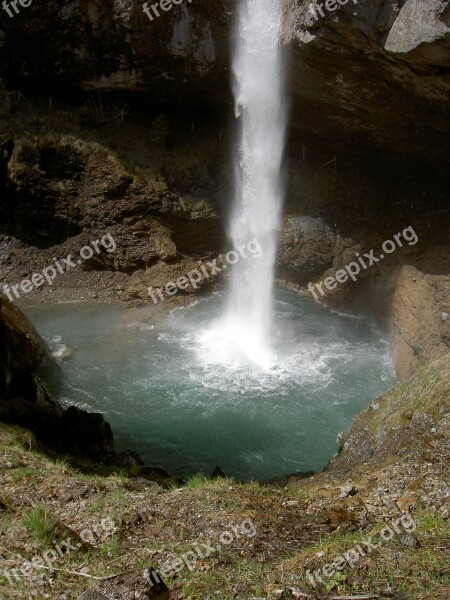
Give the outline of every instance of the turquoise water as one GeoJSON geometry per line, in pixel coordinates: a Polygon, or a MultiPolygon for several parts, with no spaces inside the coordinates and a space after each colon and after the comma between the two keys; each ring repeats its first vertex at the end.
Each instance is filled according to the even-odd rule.
{"type": "Polygon", "coordinates": [[[104,413],[113,428],[118,450],[130,448],[138,451],[148,464],[161,465],[178,476],[201,472],[209,475],[217,464],[229,475],[242,480],[270,478],[277,475],[323,468],[337,449],[336,435],[351,425],[352,417],[372,399],[392,387],[395,379],[389,358],[387,337],[372,320],[337,314],[311,300],[285,290],[278,290],[275,305],[275,328],[272,338],[272,347],[276,358],[272,367],[265,371],[238,364],[216,365],[202,343],[203,333],[222,312],[223,295],[217,294],[197,300],[188,306],[168,310],[160,305],[128,310],[116,306],[67,304],[30,308],[26,312],[58,358],[68,347],[73,352],[69,359],[57,359],[57,366],[46,368],[44,375],[50,388],[65,405],[75,404],[83,408],[104,413]]]}

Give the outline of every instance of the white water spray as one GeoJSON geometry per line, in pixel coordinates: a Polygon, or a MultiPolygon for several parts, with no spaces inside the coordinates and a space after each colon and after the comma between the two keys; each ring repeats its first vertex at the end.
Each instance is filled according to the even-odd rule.
{"type": "Polygon", "coordinates": [[[271,362],[268,340],[272,318],[272,297],[276,249],[283,196],[280,173],[284,147],[285,120],[284,84],[281,42],[282,15],[281,0],[241,0],[236,31],[233,64],[236,116],[240,121],[240,137],[237,155],[235,192],[236,196],[230,224],[230,233],[234,249],[246,246],[250,240],[257,240],[264,252],[260,258],[241,259],[233,268],[228,302],[223,324],[206,335],[210,343],[215,336],[215,358],[228,363],[231,354],[239,361],[239,356],[265,367],[271,362]]]}
{"type": "Polygon", "coordinates": [[[259,352],[265,348],[272,318],[272,295],[277,238],[283,197],[280,173],[284,147],[285,127],[284,83],[281,53],[281,29],[282,21],[281,0],[242,0],[239,12],[237,33],[233,64],[235,87],[236,116],[241,120],[239,160],[236,171],[236,199],[231,221],[231,236],[235,249],[255,238],[263,248],[263,255],[258,260],[241,260],[232,271],[229,305],[227,315],[229,326],[234,330],[237,342],[243,344],[244,349],[259,352]]]}

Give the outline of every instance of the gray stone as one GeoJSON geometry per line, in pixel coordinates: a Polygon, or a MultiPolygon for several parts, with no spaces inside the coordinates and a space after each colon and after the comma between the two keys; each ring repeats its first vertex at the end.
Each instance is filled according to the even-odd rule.
{"type": "Polygon", "coordinates": [[[355,495],[359,492],[358,491],[355,485],[351,483],[347,484],[349,485],[344,486],[341,490],[340,498],[346,498],[346,497],[355,495]]]}
{"type": "Polygon", "coordinates": [[[449,41],[449,34],[450,30],[444,20],[440,18],[444,11],[448,3],[441,0],[408,0],[401,10],[390,31],[387,39],[385,45],[386,50],[396,53],[407,53],[417,48],[422,44],[430,44],[446,36],[449,41]]]}
{"type": "Polygon", "coordinates": [[[281,271],[290,275],[297,275],[296,282],[305,283],[314,278],[314,276],[320,274],[332,265],[333,261],[335,242],[335,237],[331,229],[322,219],[305,216],[291,216],[286,219],[285,225],[280,238],[278,256],[278,263],[281,271]]]}
{"type": "Polygon", "coordinates": [[[144,484],[144,485],[153,487],[157,488],[161,487],[154,481],[152,481],[143,477],[137,477],[135,480],[140,483],[144,484]]]}
{"type": "Polygon", "coordinates": [[[80,596],[79,596],[77,600],[111,600],[111,598],[93,589],[90,589],[86,591],[80,596]]]}
{"type": "Polygon", "coordinates": [[[408,547],[415,548],[419,546],[419,543],[417,538],[409,534],[404,534],[406,535],[401,535],[399,539],[401,544],[408,547]]]}

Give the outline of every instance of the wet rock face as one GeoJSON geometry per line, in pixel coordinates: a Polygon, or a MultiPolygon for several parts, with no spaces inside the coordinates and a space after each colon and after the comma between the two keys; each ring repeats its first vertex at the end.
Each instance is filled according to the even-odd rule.
{"type": "Polygon", "coordinates": [[[396,360],[396,367],[397,375],[403,380],[408,378],[416,371],[418,367],[439,356],[445,355],[450,352],[450,323],[445,316],[450,294],[450,277],[427,274],[422,273],[414,267],[405,265],[400,271],[396,285],[392,308],[392,350],[396,360]]]}
{"type": "MultiPolygon", "coordinates": [[[[449,65],[449,8],[447,0],[351,0],[345,4],[331,3],[335,10],[317,9],[315,17],[309,8],[310,0],[284,0],[284,37],[290,52],[288,86],[292,100],[292,125],[294,129],[353,144],[393,151],[438,156],[444,153],[450,127],[450,110],[446,101],[449,85],[446,75],[449,65]]],[[[103,90],[132,93],[146,103],[205,110],[218,109],[228,113],[232,107],[230,85],[230,32],[235,5],[229,0],[200,0],[190,3],[186,0],[151,21],[145,14],[140,0],[99,2],[92,0],[66,3],[63,7],[55,0],[44,3],[35,2],[17,18],[2,20],[0,42],[0,75],[11,89],[38,90],[42,93],[59,95],[70,90],[103,90]]],[[[86,99],[87,93],[83,92],[77,97],[86,99]]]]}
{"type": "Polygon", "coordinates": [[[139,185],[121,166],[116,158],[101,147],[70,137],[43,136],[38,139],[22,141],[14,148],[7,166],[9,197],[0,201],[7,218],[7,228],[28,242],[44,248],[74,236],[91,227],[94,213],[97,226],[105,229],[121,221],[131,213],[161,205],[165,194],[158,193],[157,184],[139,185]]]}
{"type": "Polygon", "coordinates": [[[0,294],[0,398],[6,398],[27,393],[33,386],[32,373],[44,359],[45,349],[37,333],[18,308],[8,301],[4,296],[0,294]]]}
{"type": "Polygon", "coordinates": [[[40,245],[45,244],[48,238],[60,241],[81,231],[77,207],[70,200],[84,170],[79,153],[68,145],[59,146],[53,143],[44,143],[37,145],[24,145],[14,150],[8,164],[9,184],[10,182],[9,197],[0,202],[3,206],[6,219],[12,222],[14,228],[22,233],[29,241],[40,245]]]}
{"type": "Polygon", "coordinates": [[[51,137],[45,135],[37,140],[23,139],[8,153],[5,148],[5,183],[8,193],[0,197],[0,211],[4,216],[3,227],[4,231],[42,250],[61,243],[65,252],[76,253],[91,240],[108,232],[118,243],[114,253],[102,252],[83,266],[88,269],[112,269],[130,273],[140,268],[147,268],[160,260],[172,261],[177,258],[179,243],[181,251],[202,252],[202,240],[208,247],[207,237],[215,237],[213,221],[205,203],[187,201],[170,191],[164,177],[156,174],[152,177],[141,177],[127,171],[116,155],[105,147],[70,136],[51,137]]]}
{"type": "Polygon", "coordinates": [[[446,74],[449,64],[449,25],[448,2],[439,0],[360,0],[355,4],[352,0],[333,11],[324,10],[314,18],[308,8],[310,0],[295,0],[287,4],[285,38],[293,49],[290,64],[289,87],[294,98],[293,115],[295,127],[348,143],[421,155],[443,155],[450,126],[450,113],[444,99],[448,94],[449,86],[446,74]]]}
{"type": "Polygon", "coordinates": [[[4,43],[0,48],[0,69],[10,82],[27,81],[34,87],[43,84],[58,93],[58,89],[101,88],[112,90],[145,92],[152,102],[160,102],[166,95],[169,100],[181,95],[185,101],[189,95],[191,103],[199,102],[204,106],[212,97],[219,101],[222,90],[217,88],[218,80],[227,81],[223,67],[227,59],[226,24],[230,15],[230,0],[211,0],[191,4],[186,0],[151,20],[144,12],[142,0],[73,1],[63,5],[55,0],[50,0],[45,5],[34,3],[22,13],[21,19],[2,19],[4,43]],[[154,93],[156,83],[158,87],[158,99],[154,93]],[[14,54],[7,50],[15,46],[14,54]],[[20,74],[30,74],[22,78],[20,74]]]}
{"type": "Polygon", "coordinates": [[[305,216],[292,216],[287,218],[279,241],[278,258],[279,271],[290,281],[295,280],[303,285],[332,266],[336,237],[322,219],[305,216]]]}

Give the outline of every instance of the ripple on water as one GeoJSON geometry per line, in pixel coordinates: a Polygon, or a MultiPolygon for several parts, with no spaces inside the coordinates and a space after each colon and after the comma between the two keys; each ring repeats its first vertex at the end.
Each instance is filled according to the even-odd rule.
{"type": "Polygon", "coordinates": [[[132,448],[140,452],[146,461],[164,466],[175,473],[186,474],[200,471],[209,474],[218,463],[229,474],[241,479],[264,478],[301,470],[319,469],[325,465],[336,450],[336,434],[350,426],[352,417],[376,396],[386,391],[394,381],[386,336],[371,320],[333,313],[326,308],[288,291],[279,290],[275,304],[275,324],[270,342],[269,360],[263,365],[237,360],[232,347],[224,348],[232,360],[221,362],[213,334],[207,333],[220,325],[223,297],[217,294],[199,299],[189,305],[169,310],[163,317],[151,307],[129,310],[103,305],[40,307],[29,311],[29,316],[57,355],[70,348],[72,356],[44,374],[51,388],[66,403],[105,413],[113,428],[118,449],[132,448]]]}

